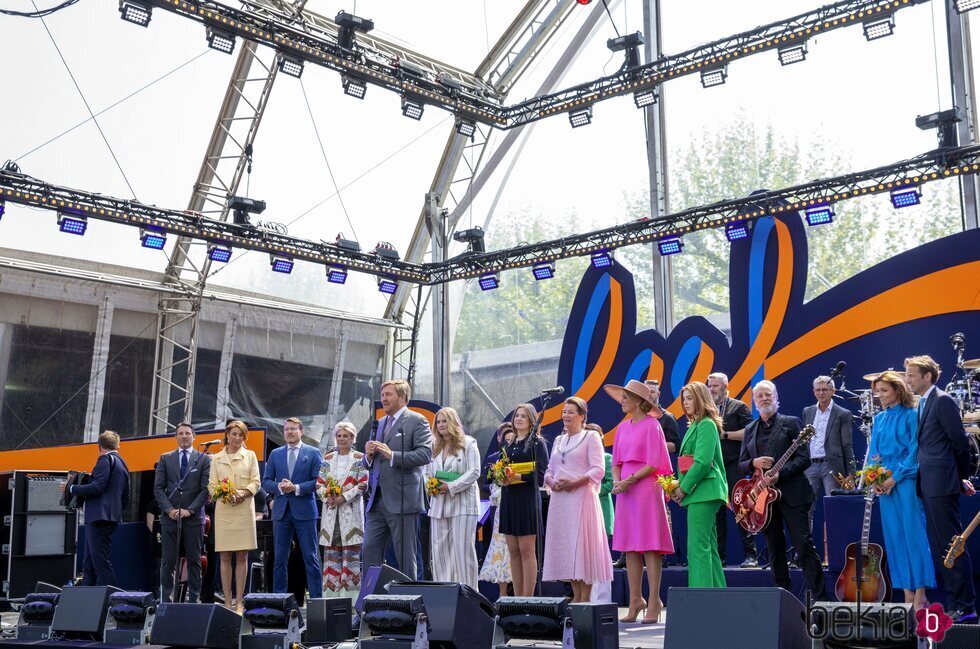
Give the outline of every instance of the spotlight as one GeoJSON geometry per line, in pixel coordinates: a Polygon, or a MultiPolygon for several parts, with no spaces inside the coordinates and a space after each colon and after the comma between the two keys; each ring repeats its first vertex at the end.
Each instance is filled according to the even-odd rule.
{"type": "Polygon", "coordinates": [[[777,52],[780,63],[784,66],[804,61],[807,54],[807,46],[805,41],[792,45],[779,48],[777,52]]]}
{"type": "Polygon", "coordinates": [[[481,227],[477,226],[470,229],[455,232],[453,235],[454,240],[460,242],[467,243],[469,247],[469,251],[475,253],[485,253],[485,248],[484,231],[481,227]]]}
{"type": "Polygon", "coordinates": [[[212,49],[228,54],[233,53],[235,46],[235,38],[233,34],[216,30],[208,26],[206,34],[208,46],[212,49]]]}
{"type": "Polygon", "coordinates": [[[980,0],[955,0],[955,8],[958,13],[962,14],[970,11],[980,6],[980,0]]]}
{"type": "Polygon", "coordinates": [[[602,251],[591,254],[591,263],[593,267],[598,269],[611,267],[613,263],[613,254],[609,251],[602,251]]]}
{"type": "Polygon", "coordinates": [[[260,200],[247,197],[233,196],[227,200],[226,206],[235,214],[233,220],[236,225],[250,225],[249,214],[260,214],[266,209],[266,205],[265,201],[260,200]]]}
{"type": "Polygon", "coordinates": [[[394,278],[380,277],[378,279],[378,288],[379,292],[390,295],[395,294],[397,287],[397,282],[394,278]]]}
{"type": "Polygon", "coordinates": [[[292,271],[294,266],[294,262],[291,258],[282,256],[270,255],[270,262],[272,271],[277,273],[290,274],[292,271]]]}
{"type": "Polygon", "coordinates": [[[211,261],[226,263],[230,260],[232,253],[231,246],[213,245],[208,247],[208,256],[211,261]]]}
{"type": "Polygon", "coordinates": [[[1,200],[0,201],[0,218],[1,220],[5,212],[5,201],[1,200]]]}
{"type": "Polygon", "coordinates": [[[374,29],[374,24],[373,20],[360,17],[341,10],[335,17],[335,22],[338,27],[338,38],[340,46],[346,50],[352,50],[354,45],[355,35],[356,32],[367,33],[374,29]]]}
{"type": "Polygon", "coordinates": [[[500,277],[498,272],[485,274],[480,276],[479,281],[480,288],[485,291],[496,289],[499,287],[499,281],[500,277]]]}
{"type": "Polygon", "coordinates": [[[683,243],[680,237],[673,236],[665,238],[658,241],[658,248],[661,255],[664,256],[672,255],[681,253],[683,248],[683,243]]]}
{"type": "Polygon", "coordinates": [[[532,272],[535,280],[552,279],[555,275],[555,264],[552,262],[545,262],[543,263],[535,264],[532,268],[532,272]]]}
{"type": "Polygon", "coordinates": [[[383,241],[378,243],[372,253],[378,257],[390,262],[398,261],[400,257],[396,249],[389,243],[383,241]]]}
{"type": "Polygon", "coordinates": [[[59,212],[58,217],[59,228],[61,232],[78,235],[84,235],[87,229],[87,218],[81,215],[74,214],[63,212],[59,212]]]}
{"type": "Polygon", "coordinates": [[[326,274],[329,283],[340,284],[345,284],[347,279],[348,273],[347,269],[342,266],[332,266],[327,267],[326,274]]]}
{"type": "Polygon", "coordinates": [[[342,75],[342,82],[343,90],[346,95],[361,99],[365,98],[367,85],[364,81],[346,75],[342,75]]]}
{"type": "Polygon", "coordinates": [[[296,78],[300,78],[303,72],[305,62],[301,59],[280,53],[279,64],[278,66],[281,72],[288,75],[296,78]]]}
{"type": "Polygon", "coordinates": [[[746,221],[742,221],[738,222],[734,222],[726,225],[725,232],[726,237],[729,242],[732,242],[745,239],[749,237],[750,231],[749,223],[746,221]]]}
{"type": "Polygon", "coordinates": [[[876,40],[893,34],[895,23],[894,14],[891,14],[886,17],[867,21],[862,24],[864,35],[868,41],[876,40]]]}
{"type": "Polygon", "coordinates": [[[476,125],[474,121],[470,121],[457,117],[455,124],[456,132],[464,137],[473,138],[476,131],[476,125]]]}
{"type": "Polygon", "coordinates": [[[136,2],[132,0],[121,0],[119,4],[119,10],[121,14],[121,18],[126,21],[140,26],[147,27],[151,19],[152,11],[152,7],[142,2],[136,2]]]}
{"type": "Polygon", "coordinates": [[[166,243],[166,233],[164,232],[141,229],[141,233],[140,237],[142,247],[158,250],[162,250],[166,243]]]}
{"type": "Polygon", "coordinates": [[[424,104],[419,100],[403,95],[401,103],[403,115],[417,121],[420,120],[424,111],[424,104]]]}
{"type": "Polygon", "coordinates": [[[637,32],[620,36],[607,40],[607,47],[611,52],[625,51],[626,59],[624,65],[624,69],[630,69],[638,67],[640,63],[639,54],[639,46],[644,44],[645,41],[641,32],[637,32]]]}
{"type": "Polygon", "coordinates": [[[920,204],[921,200],[921,192],[919,187],[908,187],[890,191],[890,197],[893,207],[897,209],[920,204]]]}
{"type": "Polygon", "coordinates": [[[938,137],[938,144],[940,149],[958,146],[958,138],[957,123],[963,120],[957,106],[947,110],[923,116],[916,116],[915,125],[922,130],[936,129],[938,137]]]}
{"type": "Polygon", "coordinates": [[[591,105],[584,108],[569,112],[569,120],[572,128],[577,128],[586,125],[591,124],[592,120],[593,110],[591,105]]]}
{"type": "Polygon", "coordinates": [[[643,108],[647,106],[653,105],[658,102],[658,93],[656,89],[645,90],[634,94],[634,102],[637,108],[643,108]]]}
{"type": "Polygon", "coordinates": [[[832,223],[835,213],[830,205],[818,205],[805,209],[805,216],[809,227],[832,223]]]}
{"type": "Polygon", "coordinates": [[[727,66],[722,66],[722,67],[710,69],[705,69],[701,71],[701,82],[703,87],[707,88],[724,84],[727,78],[727,66]]]}

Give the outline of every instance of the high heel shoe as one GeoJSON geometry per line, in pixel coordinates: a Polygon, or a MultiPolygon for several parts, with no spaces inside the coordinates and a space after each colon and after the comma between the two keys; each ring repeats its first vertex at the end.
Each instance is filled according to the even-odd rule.
{"type": "Polygon", "coordinates": [[[654,624],[659,622],[660,615],[663,609],[663,603],[659,599],[655,605],[650,605],[647,609],[647,615],[641,620],[641,624],[654,624]]]}
{"type": "Polygon", "coordinates": [[[626,616],[620,618],[620,622],[625,623],[635,623],[641,612],[645,611],[647,605],[646,601],[640,600],[641,604],[635,607],[631,602],[628,612],[626,616]]]}

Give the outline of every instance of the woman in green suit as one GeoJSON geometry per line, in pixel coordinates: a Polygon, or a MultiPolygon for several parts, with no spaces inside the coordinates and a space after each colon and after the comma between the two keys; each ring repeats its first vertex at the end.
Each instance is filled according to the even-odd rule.
{"type": "Polygon", "coordinates": [[[717,545],[716,512],[728,502],[727,486],[720,442],[721,419],[705,383],[692,382],[681,390],[682,405],[690,424],[680,448],[678,457],[679,485],[672,494],[674,500],[688,509],[687,519],[688,523],[687,539],[689,587],[727,587],[717,545]]]}

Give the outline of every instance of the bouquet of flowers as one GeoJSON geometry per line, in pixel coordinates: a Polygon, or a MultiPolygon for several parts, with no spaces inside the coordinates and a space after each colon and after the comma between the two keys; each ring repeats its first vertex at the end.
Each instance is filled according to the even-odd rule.
{"type": "Polygon", "coordinates": [[[671,472],[667,474],[658,474],[656,477],[658,483],[662,488],[666,497],[669,498],[675,489],[679,486],[679,482],[671,472]]]}
{"type": "Polygon", "coordinates": [[[226,477],[213,487],[211,491],[211,495],[214,500],[219,500],[225,503],[231,503],[236,490],[230,479],[226,477]]]}
{"type": "Polygon", "coordinates": [[[443,482],[437,478],[433,477],[429,477],[426,482],[425,487],[427,495],[434,496],[440,493],[439,489],[443,482]]]}
{"type": "Polygon", "coordinates": [[[892,471],[880,464],[881,457],[877,455],[871,458],[871,462],[866,467],[858,472],[858,477],[863,478],[864,486],[870,486],[881,485],[892,476],[892,471]]]}
{"type": "Polygon", "coordinates": [[[342,490],[341,486],[333,475],[328,475],[323,488],[325,497],[330,498],[342,495],[342,490]]]}
{"type": "Polygon", "coordinates": [[[487,475],[487,480],[499,486],[502,486],[508,483],[510,479],[515,473],[513,469],[509,458],[506,453],[506,450],[502,447],[500,451],[500,458],[489,467],[487,475]]]}

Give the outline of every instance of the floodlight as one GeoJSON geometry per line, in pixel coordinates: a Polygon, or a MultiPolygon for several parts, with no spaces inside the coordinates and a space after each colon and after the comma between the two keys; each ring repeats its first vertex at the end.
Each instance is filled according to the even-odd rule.
{"type": "Polygon", "coordinates": [[[424,104],[419,100],[403,95],[401,103],[403,115],[417,121],[421,119],[424,111],[424,104]]]}
{"type": "Polygon", "coordinates": [[[216,244],[208,247],[208,256],[211,261],[226,263],[230,260],[232,253],[231,246],[218,245],[216,244]]]}
{"type": "Polygon", "coordinates": [[[980,0],[955,0],[955,8],[958,13],[962,14],[970,11],[980,6],[980,0]]]}
{"type": "Polygon", "coordinates": [[[340,284],[345,284],[347,279],[348,274],[347,267],[339,266],[329,266],[326,270],[326,275],[329,283],[340,284]]]}
{"type": "Polygon", "coordinates": [[[280,53],[279,64],[279,70],[285,74],[296,78],[300,78],[303,72],[304,66],[304,60],[294,57],[285,55],[280,53]]]}
{"type": "Polygon", "coordinates": [[[230,33],[217,30],[209,26],[206,31],[208,46],[212,49],[228,54],[233,53],[235,46],[235,36],[230,33]]]}
{"type": "Polygon", "coordinates": [[[78,235],[84,235],[87,229],[87,218],[82,215],[58,211],[58,222],[60,231],[66,233],[78,235]]]}
{"type": "Polygon", "coordinates": [[[806,221],[810,227],[832,223],[835,213],[830,205],[819,205],[806,208],[805,213],[806,221]]]}
{"type": "Polygon", "coordinates": [[[863,31],[865,36],[868,41],[876,40],[890,35],[894,32],[895,23],[894,14],[889,14],[887,17],[867,21],[863,23],[863,31]]]}
{"type": "Polygon", "coordinates": [[[555,275],[555,266],[554,262],[542,262],[544,263],[535,264],[532,268],[532,272],[535,280],[552,279],[555,275]]]}
{"type": "Polygon", "coordinates": [[[577,128],[586,125],[591,124],[592,120],[593,110],[591,105],[587,106],[587,107],[569,112],[569,120],[572,128],[577,128]]]}
{"type": "Polygon", "coordinates": [[[342,75],[342,84],[344,93],[349,96],[359,99],[363,99],[366,95],[367,83],[354,77],[342,75]]]}
{"type": "Polygon", "coordinates": [[[285,256],[270,255],[270,262],[272,271],[278,273],[289,274],[292,272],[294,265],[293,259],[285,256]]]}
{"type": "Polygon", "coordinates": [[[5,201],[1,200],[0,201],[0,218],[1,220],[5,212],[5,201]]]}
{"type": "Polygon", "coordinates": [[[166,243],[166,233],[161,231],[157,231],[142,229],[140,237],[142,246],[149,249],[162,250],[166,243]]]}
{"type": "Polygon", "coordinates": [[[727,78],[727,66],[723,66],[710,69],[703,69],[701,72],[701,82],[703,87],[706,88],[712,87],[724,84],[727,78]]]}
{"type": "Polygon", "coordinates": [[[495,289],[499,287],[500,277],[498,272],[485,274],[480,276],[479,283],[480,288],[484,291],[495,289]]]}
{"type": "Polygon", "coordinates": [[[673,236],[675,237],[667,237],[658,241],[658,248],[661,255],[664,256],[672,255],[681,253],[683,248],[683,243],[680,237],[673,236]]]}
{"type": "Polygon", "coordinates": [[[266,209],[266,205],[265,201],[247,197],[237,196],[232,196],[228,198],[226,205],[234,214],[233,222],[237,225],[250,225],[249,214],[260,214],[266,209]]]}
{"type": "Polygon", "coordinates": [[[455,128],[457,133],[465,137],[472,138],[476,131],[476,125],[474,121],[467,120],[460,118],[456,118],[455,128]]]}
{"type": "Polygon", "coordinates": [[[749,222],[745,221],[740,221],[727,224],[725,230],[725,235],[729,242],[732,242],[748,238],[750,233],[750,229],[749,222]]]}
{"type": "Polygon", "coordinates": [[[804,61],[807,54],[807,46],[805,41],[795,44],[778,48],[777,54],[781,65],[785,66],[804,61]]]}
{"type": "Polygon", "coordinates": [[[643,108],[647,106],[653,105],[658,102],[658,93],[656,89],[651,89],[643,91],[634,94],[634,102],[637,108],[643,108]]]}
{"type": "Polygon", "coordinates": [[[378,290],[382,293],[391,295],[395,293],[397,288],[397,282],[394,278],[382,277],[378,277],[378,290]]]}
{"type": "Polygon", "coordinates": [[[458,231],[453,234],[453,240],[460,242],[467,243],[471,252],[476,253],[485,253],[485,248],[484,231],[481,227],[477,226],[466,230],[458,231]]]}
{"type": "Polygon", "coordinates": [[[897,209],[920,204],[921,200],[921,191],[919,187],[908,187],[897,189],[890,191],[890,197],[893,207],[897,209]]]}
{"type": "Polygon", "coordinates": [[[598,269],[611,267],[613,263],[613,256],[611,251],[602,251],[591,254],[591,263],[593,267],[598,269]]]}
{"type": "Polygon", "coordinates": [[[119,11],[123,20],[140,26],[147,27],[151,19],[152,13],[152,7],[147,3],[130,0],[121,0],[119,4],[119,11]]]}

